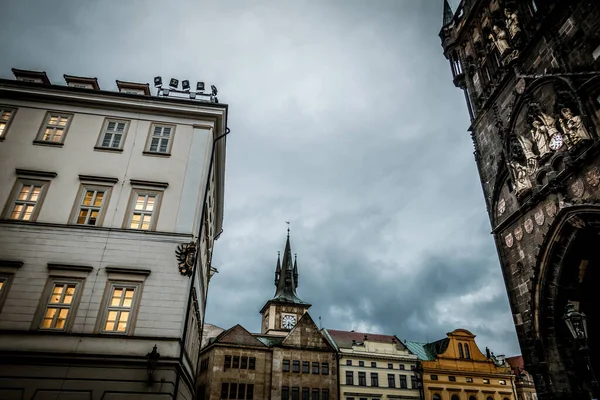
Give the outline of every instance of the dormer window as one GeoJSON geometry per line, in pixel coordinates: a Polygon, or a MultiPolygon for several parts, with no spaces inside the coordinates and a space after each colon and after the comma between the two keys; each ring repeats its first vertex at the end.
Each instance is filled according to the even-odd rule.
{"type": "Polygon", "coordinates": [[[116,82],[120,93],[125,93],[130,94],[150,96],[150,90],[148,82],[146,84],[131,82],[121,81],[117,80],[116,82]]]}
{"type": "Polygon", "coordinates": [[[66,82],[67,86],[72,87],[85,89],[100,90],[98,83],[97,78],[81,77],[76,76],[64,75],[64,78],[66,82]]]}
{"type": "Polygon", "coordinates": [[[17,81],[46,84],[50,84],[50,82],[45,72],[45,71],[38,72],[40,71],[21,70],[13,68],[12,71],[17,81]]]}

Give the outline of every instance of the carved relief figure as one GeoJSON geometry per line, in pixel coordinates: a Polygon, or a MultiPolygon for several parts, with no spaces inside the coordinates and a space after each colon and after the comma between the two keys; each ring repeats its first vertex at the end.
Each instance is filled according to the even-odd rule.
{"type": "Polygon", "coordinates": [[[519,136],[518,139],[520,143],[527,161],[527,169],[529,174],[531,175],[535,173],[537,169],[537,155],[533,151],[533,143],[528,139],[523,136],[519,136]]]}
{"type": "Polygon", "coordinates": [[[511,48],[508,42],[507,37],[508,36],[505,30],[502,29],[495,25],[494,24],[493,29],[494,33],[489,35],[489,39],[493,41],[502,57],[511,48]]]}
{"type": "MultiPolygon", "coordinates": [[[[564,142],[569,148],[570,144],[567,138],[563,137],[556,127],[556,119],[548,114],[541,112],[538,117],[543,126],[544,131],[546,132],[549,139],[549,145],[550,149],[555,151],[561,148],[564,142]]],[[[538,129],[541,129],[542,127],[538,125],[538,129]]],[[[535,127],[535,121],[534,124],[535,127]]]]}
{"type": "Polygon", "coordinates": [[[549,138],[547,134],[547,130],[541,122],[536,120],[533,124],[534,129],[531,130],[532,137],[536,144],[540,158],[544,158],[551,151],[549,145],[549,138]]]}
{"type": "Polygon", "coordinates": [[[505,10],[506,20],[506,25],[510,35],[510,39],[514,39],[521,31],[518,20],[517,11],[512,11],[508,9],[505,10]]]}
{"type": "Polygon", "coordinates": [[[515,161],[510,161],[509,165],[512,171],[515,181],[515,186],[516,194],[518,195],[532,187],[532,185],[527,172],[527,168],[519,163],[515,161]]]}
{"type": "Polygon", "coordinates": [[[568,108],[564,108],[560,111],[563,118],[560,118],[560,124],[563,131],[568,138],[571,144],[575,144],[582,140],[592,139],[591,138],[580,116],[575,116],[572,111],[568,108]]]}

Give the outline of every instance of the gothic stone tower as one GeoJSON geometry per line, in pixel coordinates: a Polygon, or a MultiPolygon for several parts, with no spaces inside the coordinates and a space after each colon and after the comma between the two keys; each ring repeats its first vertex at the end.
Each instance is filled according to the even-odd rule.
{"type": "Polygon", "coordinates": [[[600,373],[600,301],[594,292],[600,283],[600,97],[600,2],[596,0],[462,0],[455,13],[445,2],[443,25],[440,35],[445,55],[450,62],[455,85],[464,91],[471,120],[470,131],[475,149],[474,153],[517,331],[527,370],[533,372],[540,399],[588,398],[592,389],[591,376],[580,351],[581,343],[575,343],[563,319],[567,303],[571,302],[577,310],[586,314],[592,370],[600,373]]]}
{"type": "Polygon", "coordinates": [[[303,315],[307,312],[311,305],[301,300],[296,293],[299,277],[296,257],[292,263],[292,257],[289,232],[289,228],[285,247],[283,255],[283,264],[278,256],[275,274],[275,280],[276,292],[274,297],[266,302],[260,312],[262,315],[262,334],[278,335],[285,336],[290,332],[303,315]]]}

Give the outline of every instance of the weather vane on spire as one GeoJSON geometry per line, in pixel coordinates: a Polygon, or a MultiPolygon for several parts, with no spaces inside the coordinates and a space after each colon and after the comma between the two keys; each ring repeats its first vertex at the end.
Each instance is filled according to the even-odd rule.
{"type": "Polygon", "coordinates": [[[286,223],[288,227],[287,230],[288,236],[289,238],[290,228],[290,223],[289,221],[285,221],[285,223],[286,223]]]}

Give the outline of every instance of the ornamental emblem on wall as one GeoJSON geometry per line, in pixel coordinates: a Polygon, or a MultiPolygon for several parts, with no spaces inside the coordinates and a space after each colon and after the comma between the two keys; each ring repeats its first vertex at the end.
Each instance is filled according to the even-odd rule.
{"type": "Polygon", "coordinates": [[[507,247],[511,248],[513,246],[514,242],[513,236],[510,232],[509,234],[505,236],[505,242],[507,246],[507,247]]]}
{"type": "MultiPolygon", "coordinates": [[[[531,218],[527,218],[524,222],[524,226],[525,230],[528,234],[532,232],[534,227],[533,220],[532,222],[531,218]]],[[[542,214],[543,216],[543,213],[542,214]]]]}
{"type": "Polygon", "coordinates": [[[593,168],[586,172],[586,179],[589,185],[596,187],[600,182],[600,172],[599,172],[597,167],[593,167],[593,168]]]}
{"type": "Polygon", "coordinates": [[[519,226],[514,230],[514,234],[515,238],[519,241],[521,241],[523,237],[523,229],[519,226]]]}
{"type": "Polygon", "coordinates": [[[544,224],[545,218],[543,210],[541,208],[535,212],[534,217],[535,220],[537,224],[541,226],[542,225],[544,224]]]}
{"type": "Polygon", "coordinates": [[[557,208],[555,203],[554,202],[550,202],[545,206],[546,212],[549,217],[553,217],[555,216],[557,212],[557,208]]]}
{"type": "Polygon", "coordinates": [[[497,210],[498,216],[502,216],[504,213],[506,209],[506,202],[504,198],[501,198],[498,202],[497,206],[497,210]]]}
{"type": "Polygon", "coordinates": [[[581,179],[577,179],[571,186],[571,191],[573,196],[577,198],[580,198],[584,193],[585,188],[584,185],[583,181],[581,179]]]}
{"type": "Polygon", "coordinates": [[[197,246],[195,240],[186,244],[182,244],[178,245],[175,252],[178,263],[178,267],[181,274],[185,276],[191,276],[194,268],[196,257],[196,252],[197,246]]]}

